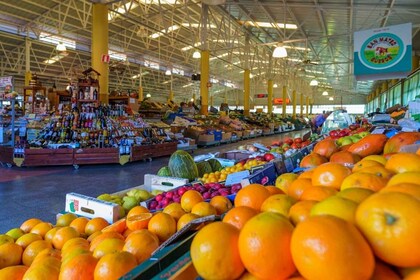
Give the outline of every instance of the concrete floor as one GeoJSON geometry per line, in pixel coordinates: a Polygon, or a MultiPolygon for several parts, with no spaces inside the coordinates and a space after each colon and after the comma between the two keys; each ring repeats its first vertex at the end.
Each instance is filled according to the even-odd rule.
{"type": "MultiPolygon", "coordinates": [[[[35,217],[55,224],[55,215],[64,210],[66,193],[75,192],[95,197],[102,193],[112,193],[143,184],[144,174],[156,174],[160,167],[167,165],[169,157],[155,159],[151,162],[140,162],[130,163],[123,166],[116,164],[82,166],[76,171],[72,166],[56,167],[42,167],[22,168],[14,167],[10,168],[0,167],[0,233],[3,233],[14,227],[19,227],[21,223],[27,219],[35,217]]],[[[228,151],[234,149],[240,145],[257,142],[269,145],[275,140],[279,140],[285,137],[299,137],[308,132],[308,130],[251,139],[235,143],[227,144],[215,147],[201,148],[195,151],[194,155],[228,151]]]]}

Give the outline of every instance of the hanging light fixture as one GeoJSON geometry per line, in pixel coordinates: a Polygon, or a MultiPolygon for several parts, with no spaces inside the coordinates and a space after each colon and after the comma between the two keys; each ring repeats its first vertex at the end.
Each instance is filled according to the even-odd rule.
{"type": "Polygon", "coordinates": [[[194,52],[192,57],[196,59],[202,58],[201,57],[201,53],[198,51],[196,51],[194,52]]]}
{"type": "Polygon", "coordinates": [[[329,101],[333,101],[335,99],[333,97],[329,97],[329,101]]]}
{"type": "Polygon", "coordinates": [[[146,96],[146,98],[150,98],[151,96],[151,94],[149,92],[146,96]]]}
{"type": "Polygon", "coordinates": [[[273,86],[273,88],[278,88],[278,85],[275,83],[273,86]]]}
{"type": "Polygon", "coordinates": [[[56,47],[56,50],[60,52],[65,52],[66,50],[66,46],[61,42],[59,42],[56,47]]]}
{"type": "Polygon", "coordinates": [[[165,75],[170,76],[172,73],[170,69],[167,69],[165,73],[165,75]]]}
{"type": "Polygon", "coordinates": [[[326,91],[325,91],[321,94],[324,96],[328,96],[328,92],[326,91]]]}
{"type": "Polygon", "coordinates": [[[318,81],[315,79],[314,79],[310,81],[310,86],[318,86],[318,81]]]}
{"type": "Polygon", "coordinates": [[[191,98],[190,101],[193,102],[194,102],[194,98],[191,98]]]}
{"type": "Polygon", "coordinates": [[[288,56],[286,48],[282,45],[277,46],[274,50],[273,53],[273,55],[271,55],[275,58],[284,58],[288,56]]]}

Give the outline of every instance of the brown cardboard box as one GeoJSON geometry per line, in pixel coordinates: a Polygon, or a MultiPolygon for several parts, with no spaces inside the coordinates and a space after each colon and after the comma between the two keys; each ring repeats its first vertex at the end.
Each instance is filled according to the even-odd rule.
{"type": "Polygon", "coordinates": [[[186,137],[190,138],[195,139],[197,140],[202,134],[203,133],[198,130],[191,128],[187,128],[183,133],[185,137],[186,137]]]}
{"type": "Polygon", "coordinates": [[[215,141],[214,136],[215,135],[209,134],[211,135],[205,134],[201,134],[200,136],[199,134],[198,141],[199,142],[211,142],[215,141]]]}
{"type": "Polygon", "coordinates": [[[245,137],[249,137],[250,135],[250,130],[246,130],[244,131],[243,132],[243,136],[245,137]]]}
{"type": "Polygon", "coordinates": [[[243,136],[243,132],[241,131],[236,131],[234,132],[238,138],[241,138],[243,136]]]}
{"type": "Polygon", "coordinates": [[[226,133],[222,133],[222,140],[231,140],[232,136],[232,133],[230,132],[224,132],[226,133]]]}
{"type": "Polygon", "coordinates": [[[263,130],[263,134],[267,134],[271,132],[270,128],[264,128],[263,130]]]}

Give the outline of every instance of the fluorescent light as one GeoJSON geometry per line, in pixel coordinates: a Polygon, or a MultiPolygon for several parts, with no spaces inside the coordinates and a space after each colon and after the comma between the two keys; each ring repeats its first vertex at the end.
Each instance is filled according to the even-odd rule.
{"type": "Polygon", "coordinates": [[[287,60],[294,62],[302,62],[302,60],[294,58],[287,58],[287,60]]]}
{"type": "Polygon", "coordinates": [[[214,84],[220,83],[219,82],[219,80],[214,78],[210,78],[210,82],[214,84]]]}
{"type": "Polygon", "coordinates": [[[214,59],[225,57],[229,55],[229,53],[223,53],[225,54],[218,55],[214,57],[212,57],[208,60],[216,60],[214,59]]]}
{"type": "Polygon", "coordinates": [[[328,92],[326,91],[325,91],[321,94],[324,96],[328,96],[328,92]]]}
{"type": "Polygon", "coordinates": [[[185,88],[193,85],[193,83],[188,83],[190,84],[187,84],[181,87],[185,88]]]}
{"type": "Polygon", "coordinates": [[[146,96],[146,98],[150,98],[151,96],[151,94],[149,92],[146,96]]]}
{"type": "Polygon", "coordinates": [[[65,52],[67,50],[65,45],[61,42],[59,42],[56,47],[56,50],[61,52],[65,52]]]}
{"type": "Polygon", "coordinates": [[[127,55],[122,53],[120,53],[113,51],[109,51],[108,53],[110,57],[111,58],[122,61],[126,61],[127,59],[127,55]]]}
{"type": "Polygon", "coordinates": [[[193,102],[194,102],[194,98],[191,98],[190,101],[193,102]]]}
{"type": "Polygon", "coordinates": [[[53,64],[57,62],[63,58],[69,55],[65,52],[61,52],[61,53],[55,56],[51,57],[51,58],[44,61],[45,64],[53,64]]]}
{"type": "Polygon", "coordinates": [[[305,72],[314,73],[319,74],[323,74],[325,73],[321,71],[311,70],[305,70],[305,72]]]}
{"type": "Polygon", "coordinates": [[[275,58],[282,58],[287,57],[287,51],[284,46],[278,46],[274,49],[272,57],[273,56],[275,58]]]}
{"type": "Polygon", "coordinates": [[[76,47],[76,42],[73,40],[68,39],[64,37],[55,35],[49,33],[43,32],[41,32],[39,38],[39,40],[44,42],[52,44],[57,46],[60,44],[64,45],[66,48],[75,49],[76,47]]]}
{"type": "Polygon", "coordinates": [[[118,17],[135,8],[138,7],[138,4],[133,2],[134,1],[130,1],[125,4],[122,5],[114,11],[109,11],[108,14],[108,21],[111,21],[118,17]]]}
{"type": "MultiPolygon", "coordinates": [[[[184,27],[186,27],[199,28],[200,26],[200,24],[196,23],[182,23],[181,25],[184,27]]],[[[213,28],[217,28],[217,26],[213,24],[209,24],[205,27],[213,28]]]]}
{"type": "Polygon", "coordinates": [[[171,26],[165,29],[162,29],[161,31],[154,33],[150,35],[149,34],[149,38],[155,39],[159,38],[159,37],[171,32],[172,32],[180,28],[178,25],[175,25],[171,26]]]}
{"type": "Polygon", "coordinates": [[[135,79],[136,79],[140,77],[140,76],[144,76],[150,73],[146,71],[144,72],[142,72],[141,75],[139,74],[134,75],[130,78],[135,79]]]}
{"type": "Polygon", "coordinates": [[[297,25],[295,24],[291,24],[285,23],[287,24],[281,23],[262,22],[255,22],[255,23],[252,21],[246,21],[241,23],[252,26],[257,26],[267,28],[276,28],[276,25],[278,28],[285,29],[283,28],[290,29],[297,29],[297,25]]]}
{"type": "Polygon", "coordinates": [[[310,81],[310,86],[318,86],[318,81],[314,79],[310,81]]]}
{"type": "Polygon", "coordinates": [[[165,75],[169,76],[173,74],[172,73],[171,70],[167,69],[165,73],[165,75]]]}
{"type": "Polygon", "coordinates": [[[201,53],[199,51],[195,51],[192,56],[193,58],[197,59],[201,58],[201,53]]]}
{"type": "Polygon", "coordinates": [[[275,83],[273,86],[273,88],[278,88],[278,85],[275,83]]]}
{"type": "Polygon", "coordinates": [[[332,101],[335,99],[333,97],[329,97],[329,100],[332,101]]]}

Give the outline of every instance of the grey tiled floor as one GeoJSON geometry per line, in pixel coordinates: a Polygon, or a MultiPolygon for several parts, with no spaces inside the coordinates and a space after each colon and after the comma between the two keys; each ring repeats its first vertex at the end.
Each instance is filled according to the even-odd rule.
{"type": "MultiPolygon", "coordinates": [[[[96,197],[102,193],[112,193],[139,185],[143,183],[144,174],[156,174],[159,168],[167,164],[169,157],[155,159],[151,162],[140,162],[132,163],[121,166],[117,164],[82,166],[76,171],[72,166],[56,167],[19,168],[15,167],[9,168],[0,167],[0,234],[14,227],[19,227],[22,222],[29,218],[34,217],[54,223],[56,214],[64,210],[66,193],[74,192],[96,197]]],[[[300,136],[309,130],[301,131],[251,139],[235,143],[227,144],[215,147],[201,148],[195,151],[194,155],[212,152],[221,152],[231,150],[240,145],[257,142],[268,144],[285,137],[300,136]]]]}

